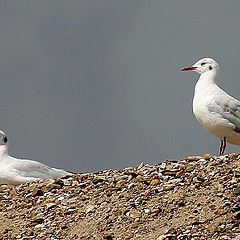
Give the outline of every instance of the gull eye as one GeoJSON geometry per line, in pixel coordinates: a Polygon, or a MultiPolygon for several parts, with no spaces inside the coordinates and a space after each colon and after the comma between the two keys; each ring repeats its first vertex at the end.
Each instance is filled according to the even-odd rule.
{"type": "Polygon", "coordinates": [[[204,62],[200,64],[202,65],[200,66],[203,66],[207,63],[204,62]]]}
{"type": "Polygon", "coordinates": [[[8,140],[6,136],[5,135],[3,139],[6,144],[8,140]]]}

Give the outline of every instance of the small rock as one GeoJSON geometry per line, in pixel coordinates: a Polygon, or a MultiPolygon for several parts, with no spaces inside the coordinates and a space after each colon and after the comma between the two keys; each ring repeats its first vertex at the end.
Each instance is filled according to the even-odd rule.
{"type": "Polygon", "coordinates": [[[193,171],[195,169],[195,165],[194,164],[190,164],[190,162],[186,167],[186,171],[189,172],[193,171]]]}
{"type": "Polygon", "coordinates": [[[37,219],[33,219],[31,222],[31,226],[35,226],[39,224],[42,224],[44,221],[44,219],[40,218],[35,218],[37,219]]]}
{"type": "Polygon", "coordinates": [[[152,211],[149,209],[144,209],[144,212],[148,214],[152,211]]]}
{"type": "Polygon", "coordinates": [[[240,219],[240,212],[238,212],[235,216],[235,218],[240,219]]]}
{"type": "Polygon", "coordinates": [[[152,210],[151,213],[151,214],[155,216],[156,215],[161,212],[161,209],[160,208],[156,208],[152,210]]]}
{"type": "Polygon", "coordinates": [[[101,209],[105,208],[107,204],[107,202],[102,202],[100,206],[101,209]]]}
{"type": "Polygon", "coordinates": [[[111,240],[114,238],[114,234],[111,232],[104,232],[103,237],[104,239],[111,240]]]}
{"type": "Polygon", "coordinates": [[[44,226],[44,224],[38,224],[37,225],[36,224],[34,228],[36,229],[39,228],[43,228],[44,226]]]}
{"type": "Polygon", "coordinates": [[[39,196],[43,196],[44,194],[41,188],[35,188],[32,193],[31,195],[32,197],[39,196]]]}
{"type": "Polygon", "coordinates": [[[166,167],[166,163],[164,161],[160,166],[161,169],[165,169],[166,167]]]}
{"type": "Polygon", "coordinates": [[[62,196],[60,197],[56,200],[60,201],[64,200],[64,197],[62,196]]]}
{"type": "Polygon", "coordinates": [[[167,237],[167,235],[163,235],[159,236],[156,240],[165,240],[167,237]]]}
{"type": "Polygon", "coordinates": [[[234,189],[233,194],[234,195],[240,195],[240,187],[238,187],[234,189]]]}
{"type": "Polygon", "coordinates": [[[88,205],[86,208],[86,212],[85,210],[86,214],[87,214],[93,211],[95,207],[94,205],[88,205]]]}
{"type": "Polygon", "coordinates": [[[239,178],[240,176],[240,169],[236,169],[234,172],[234,176],[237,178],[239,178]]]}
{"type": "Polygon", "coordinates": [[[56,206],[58,206],[54,203],[47,203],[46,206],[47,209],[50,209],[56,206]]]}
{"type": "Polygon", "coordinates": [[[78,198],[76,197],[69,199],[67,201],[68,204],[72,204],[76,202],[78,198]]]}
{"type": "Polygon", "coordinates": [[[70,181],[67,179],[63,179],[63,182],[65,186],[70,186],[71,185],[71,181],[70,181]]]}
{"type": "Polygon", "coordinates": [[[137,166],[136,170],[137,168],[138,170],[142,168],[143,166],[144,168],[144,163],[142,162],[137,166]]]}
{"type": "Polygon", "coordinates": [[[153,179],[150,183],[150,185],[155,186],[159,185],[160,184],[160,180],[158,179],[153,179]]]}
{"type": "MultiPolygon", "coordinates": [[[[206,160],[210,160],[210,159],[214,158],[214,156],[208,153],[205,154],[201,157],[206,160]]],[[[200,158],[200,160],[201,160],[201,159],[200,158]]]]}
{"type": "Polygon", "coordinates": [[[196,161],[200,159],[202,159],[202,157],[200,156],[190,156],[185,159],[191,162],[192,161],[196,161]]]}
{"type": "Polygon", "coordinates": [[[180,171],[176,173],[176,177],[178,178],[182,177],[185,173],[185,171],[180,171]]]}
{"type": "Polygon", "coordinates": [[[135,184],[133,183],[131,183],[127,185],[128,190],[129,189],[135,186],[135,184]]]}
{"type": "Polygon", "coordinates": [[[203,159],[198,160],[198,163],[202,164],[206,164],[208,161],[203,158],[203,159]]]}
{"type": "Polygon", "coordinates": [[[64,212],[65,215],[69,215],[74,213],[76,210],[77,209],[72,208],[68,208],[70,209],[66,209],[68,210],[64,212]]]}
{"type": "Polygon", "coordinates": [[[142,214],[140,212],[136,211],[131,211],[129,215],[131,218],[136,218],[134,219],[138,218],[141,218],[142,214]]]}
{"type": "Polygon", "coordinates": [[[167,184],[165,185],[163,185],[163,190],[170,190],[174,189],[175,185],[167,184]]]}
{"type": "Polygon", "coordinates": [[[219,156],[219,159],[222,161],[226,159],[227,158],[223,155],[224,156],[219,156]]]}
{"type": "Polygon", "coordinates": [[[176,173],[180,170],[167,170],[163,172],[164,175],[175,176],[176,176],[176,173]]]}

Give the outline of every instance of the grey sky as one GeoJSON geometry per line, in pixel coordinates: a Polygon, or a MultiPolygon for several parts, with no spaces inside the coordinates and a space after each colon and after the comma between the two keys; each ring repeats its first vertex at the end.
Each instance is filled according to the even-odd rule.
{"type": "MultiPolygon", "coordinates": [[[[1,1],[0,16],[0,69],[1,79],[0,110],[0,128],[8,134],[10,141],[10,154],[17,157],[34,159],[55,167],[80,172],[135,166],[141,162],[152,163],[171,158],[180,158],[185,156],[202,154],[207,152],[218,154],[219,141],[200,126],[192,114],[192,98],[194,86],[198,78],[197,74],[179,72],[182,67],[193,63],[203,57],[211,57],[219,62],[221,71],[219,85],[236,98],[240,98],[240,80],[239,76],[240,58],[239,50],[240,42],[239,18],[240,1],[207,0],[197,1],[184,0],[180,1],[105,0],[66,1],[1,1]]],[[[240,147],[228,145],[227,152],[240,151],[240,147]]]]}

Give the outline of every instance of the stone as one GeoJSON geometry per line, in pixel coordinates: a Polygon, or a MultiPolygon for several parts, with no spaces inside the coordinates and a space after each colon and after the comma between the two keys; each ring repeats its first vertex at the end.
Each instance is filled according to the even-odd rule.
{"type": "Polygon", "coordinates": [[[149,209],[144,209],[144,212],[148,214],[152,211],[149,209]]]}
{"type": "Polygon", "coordinates": [[[36,218],[32,220],[31,223],[32,226],[37,226],[35,225],[41,224],[45,221],[44,220],[43,218],[36,218]]]}
{"type": "Polygon", "coordinates": [[[169,184],[165,184],[167,185],[163,185],[163,190],[166,190],[164,191],[169,190],[170,190],[174,189],[175,185],[169,184]]]}
{"type": "Polygon", "coordinates": [[[93,211],[95,207],[94,205],[88,205],[86,208],[85,213],[86,211],[86,215],[87,214],[93,211]]]}
{"type": "Polygon", "coordinates": [[[160,213],[161,211],[161,209],[160,208],[156,208],[152,210],[151,213],[151,214],[155,216],[156,215],[160,213]]]}
{"type": "Polygon", "coordinates": [[[45,227],[44,224],[38,224],[37,225],[36,224],[34,228],[36,228],[34,229],[41,228],[45,227]]]}
{"type": "Polygon", "coordinates": [[[65,186],[71,186],[71,181],[68,179],[63,179],[63,182],[65,186]]]}
{"type": "Polygon", "coordinates": [[[107,240],[112,240],[114,238],[114,234],[115,233],[111,232],[106,231],[105,233],[104,231],[103,238],[107,240]]]}
{"type": "Polygon", "coordinates": [[[142,162],[141,161],[140,165],[137,166],[137,168],[138,170],[144,167],[144,163],[142,162]]]}
{"type": "Polygon", "coordinates": [[[198,160],[197,162],[204,165],[204,163],[205,165],[208,161],[203,158],[203,159],[198,160]]]}
{"type": "Polygon", "coordinates": [[[55,203],[47,203],[46,206],[47,209],[50,209],[57,206],[55,203]]]}
{"type": "Polygon", "coordinates": [[[240,178],[240,169],[236,169],[235,171],[234,169],[234,175],[236,178],[240,178]]]}
{"type": "Polygon", "coordinates": [[[240,187],[238,187],[234,189],[233,194],[233,195],[237,195],[235,196],[240,195],[240,187]]]}
{"type": "Polygon", "coordinates": [[[44,194],[41,188],[35,188],[32,193],[31,195],[32,197],[39,196],[43,196],[44,194]]]}
{"type": "Polygon", "coordinates": [[[225,155],[221,156],[219,156],[219,159],[222,161],[226,159],[225,155]]]}
{"type": "Polygon", "coordinates": [[[167,235],[163,235],[159,236],[156,240],[165,240],[167,237],[167,235]]]}
{"type": "Polygon", "coordinates": [[[240,212],[239,212],[235,214],[235,218],[238,219],[240,219],[240,212]]]}
{"type": "Polygon", "coordinates": [[[186,158],[186,160],[191,162],[192,161],[196,161],[202,159],[202,157],[200,156],[190,156],[186,158]]]}
{"type": "Polygon", "coordinates": [[[166,167],[166,163],[164,161],[160,166],[161,169],[165,169],[166,167]]]}
{"type": "Polygon", "coordinates": [[[202,158],[206,160],[209,160],[214,158],[215,157],[211,154],[207,153],[203,155],[202,158]]]}
{"type": "Polygon", "coordinates": [[[141,218],[142,214],[140,212],[133,210],[135,211],[131,211],[129,215],[131,218],[141,218]]]}
{"type": "Polygon", "coordinates": [[[153,179],[150,183],[150,185],[155,186],[159,185],[160,184],[160,180],[158,179],[153,179]]]}
{"type": "Polygon", "coordinates": [[[185,173],[185,171],[181,170],[183,171],[178,171],[176,174],[177,179],[178,178],[182,177],[185,173]]]}

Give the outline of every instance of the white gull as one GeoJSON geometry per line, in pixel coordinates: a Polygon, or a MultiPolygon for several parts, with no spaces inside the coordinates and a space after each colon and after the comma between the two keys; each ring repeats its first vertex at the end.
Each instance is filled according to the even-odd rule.
{"type": "Polygon", "coordinates": [[[200,74],[199,80],[196,82],[193,103],[193,112],[200,123],[206,129],[215,136],[221,140],[220,155],[223,155],[226,147],[226,142],[237,145],[240,145],[240,101],[239,101],[228,94],[216,85],[218,77],[219,67],[218,63],[214,60],[210,58],[203,58],[195,63],[193,66],[189,66],[182,69],[182,71],[186,71],[191,70],[196,72],[200,74]]]}
{"type": "Polygon", "coordinates": [[[0,130],[0,185],[5,184],[17,185],[22,183],[34,181],[42,179],[55,179],[58,177],[62,177],[68,175],[72,174],[63,170],[49,167],[39,162],[23,159],[19,159],[12,157],[8,155],[8,139],[5,133],[0,130]]]}

